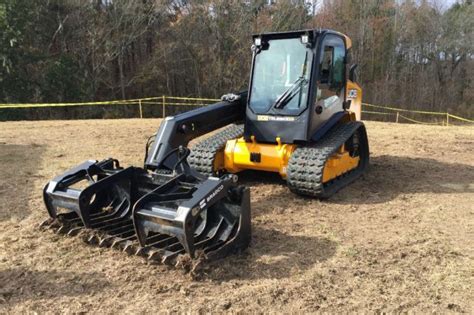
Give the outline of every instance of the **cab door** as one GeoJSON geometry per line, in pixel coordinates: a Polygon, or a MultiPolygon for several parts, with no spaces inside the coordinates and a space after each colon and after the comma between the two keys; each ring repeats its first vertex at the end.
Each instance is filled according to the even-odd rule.
{"type": "Polygon", "coordinates": [[[345,43],[342,37],[334,34],[327,34],[324,37],[320,46],[318,65],[318,70],[315,88],[314,107],[314,115],[312,121],[312,131],[315,132],[328,120],[335,114],[339,112],[344,111],[343,104],[345,100],[345,70],[346,50],[345,43]]]}

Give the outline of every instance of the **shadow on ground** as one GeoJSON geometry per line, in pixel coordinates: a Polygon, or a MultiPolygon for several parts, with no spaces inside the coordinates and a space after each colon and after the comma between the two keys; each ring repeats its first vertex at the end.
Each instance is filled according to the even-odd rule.
{"type": "Polygon", "coordinates": [[[252,245],[247,251],[239,255],[233,256],[230,258],[209,263],[204,266],[205,279],[212,279],[218,281],[228,281],[234,279],[248,279],[252,280],[263,279],[278,279],[290,277],[293,273],[298,273],[311,268],[316,264],[323,262],[333,257],[336,252],[337,246],[335,242],[325,238],[304,236],[300,235],[290,235],[277,230],[254,226],[252,233],[252,245]]]}
{"type": "Polygon", "coordinates": [[[36,144],[26,145],[13,145],[0,143],[0,222],[8,219],[14,216],[22,219],[29,215],[28,204],[30,197],[38,193],[33,186],[33,182],[38,176],[40,162],[44,151],[44,147],[36,144]]]}
{"type": "Polygon", "coordinates": [[[352,203],[364,204],[383,203],[394,199],[403,194],[431,193],[433,194],[474,193],[474,167],[466,164],[441,162],[433,159],[425,158],[414,158],[399,156],[382,155],[371,158],[370,169],[363,179],[355,182],[328,200],[329,203],[344,204],[354,204],[352,203]]]}
{"type": "MultiPolygon", "coordinates": [[[[339,204],[368,204],[383,203],[394,199],[401,194],[428,193],[440,194],[463,193],[474,193],[474,167],[469,165],[457,163],[447,163],[427,158],[414,158],[399,156],[382,155],[371,158],[369,170],[365,175],[323,202],[339,204]]],[[[253,187],[259,184],[272,184],[286,186],[285,181],[276,174],[261,172],[247,171],[239,174],[239,181],[244,185],[253,187]]],[[[271,196],[266,196],[266,200],[259,201],[255,204],[264,203],[269,199],[276,198],[281,195],[281,191],[276,191],[271,196]]],[[[311,198],[296,196],[302,200],[310,203],[311,198]]],[[[287,194],[292,194],[288,189],[287,194]]]]}
{"type": "Polygon", "coordinates": [[[110,283],[104,280],[104,276],[98,273],[85,273],[49,271],[37,271],[24,268],[14,268],[0,271],[0,282],[2,285],[0,288],[0,304],[14,304],[28,300],[42,299],[47,298],[51,299],[63,296],[73,296],[89,294],[101,290],[110,283]]]}

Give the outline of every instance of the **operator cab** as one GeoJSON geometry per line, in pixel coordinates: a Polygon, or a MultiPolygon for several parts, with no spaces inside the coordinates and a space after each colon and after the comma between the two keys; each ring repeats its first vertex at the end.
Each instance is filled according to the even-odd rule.
{"type": "Polygon", "coordinates": [[[249,92],[246,111],[247,117],[245,125],[244,137],[247,141],[256,140],[257,142],[276,143],[278,138],[284,143],[306,143],[316,136],[319,130],[333,124],[339,120],[350,103],[346,101],[346,91],[348,52],[351,46],[350,39],[338,32],[327,30],[305,30],[295,32],[273,33],[254,35],[252,49],[253,53],[249,92]]]}

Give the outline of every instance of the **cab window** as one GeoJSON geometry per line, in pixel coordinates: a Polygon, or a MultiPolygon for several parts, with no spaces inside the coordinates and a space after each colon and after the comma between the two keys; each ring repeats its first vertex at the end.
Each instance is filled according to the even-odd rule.
{"type": "Polygon", "coordinates": [[[344,62],[345,52],[345,47],[343,42],[340,38],[333,36],[327,36],[324,41],[322,54],[321,56],[320,63],[319,80],[320,84],[325,85],[330,89],[334,91],[338,91],[344,86],[345,66],[344,62]]]}

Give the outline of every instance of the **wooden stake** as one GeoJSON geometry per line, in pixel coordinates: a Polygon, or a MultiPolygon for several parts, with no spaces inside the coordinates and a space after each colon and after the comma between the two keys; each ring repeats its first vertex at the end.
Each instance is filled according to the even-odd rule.
{"type": "Polygon", "coordinates": [[[142,107],[142,102],[140,98],[139,103],[139,109],[140,117],[142,120],[143,116],[142,107]]]}
{"type": "Polygon", "coordinates": [[[166,107],[165,101],[165,97],[163,94],[162,99],[162,118],[165,118],[166,116],[165,105],[166,107]]]}

